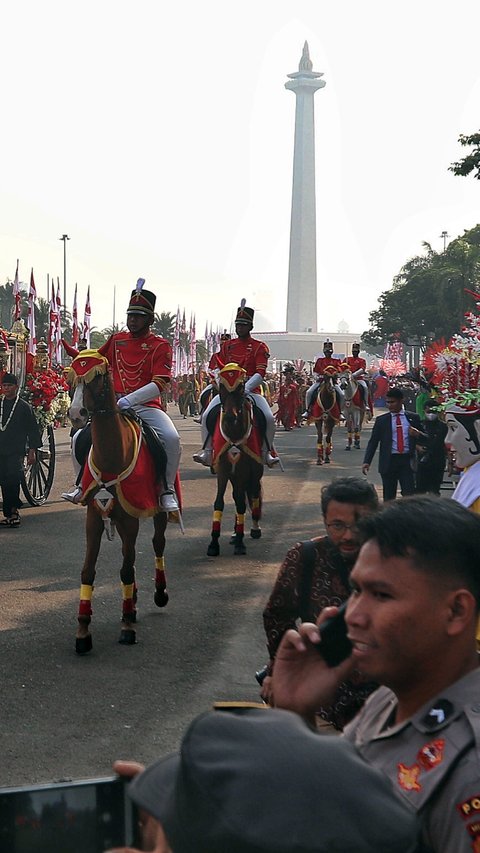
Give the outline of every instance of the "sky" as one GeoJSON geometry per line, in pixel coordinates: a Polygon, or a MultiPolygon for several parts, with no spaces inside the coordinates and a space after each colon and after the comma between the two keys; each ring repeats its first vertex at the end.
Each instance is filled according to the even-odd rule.
{"type": "Polygon", "coordinates": [[[67,308],[71,311],[75,282],[81,318],[88,285],[91,289],[92,327],[100,328],[124,321],[129,294],[140,276],[157,296],[157,311],[194,313],[198,338],[208,326],[229,328],[242,297],[256,312],[255,330],[285,330],[293,156],[295,96],[284,88],[288,73],[296,72],[307,39],[314,70],[323,73],[326,86],[315,94],[318,312],[318,331],[336,331],[342,321],[359,334],[368,327],[368,316],[405,262],[422,251],[423,240],[442,251],[444,230],[452,240],[480,222],[480,181],[454,176],[447,167],[465,154],[457,137],[480,129],[479,3],[475,0],[409,0],[396,4],[382,0],[242,0],[175,0],[86,0],[76,4],[58,0],[20,0],[0,6],[2,37],[0,228],[0,284],[13,279],[18,257],[20,280],[28,283],[32,266],[38,294],[47,298],[47,277],[59,278],[63,299],[65,233],[67,308]]]}

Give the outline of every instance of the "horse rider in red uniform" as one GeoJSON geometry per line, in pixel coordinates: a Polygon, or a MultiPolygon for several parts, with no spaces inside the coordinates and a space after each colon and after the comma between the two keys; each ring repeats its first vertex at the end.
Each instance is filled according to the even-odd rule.
{"type": "MultiPolygon", "coordinates": [[[[144,422],[154,429],[166,453],[165,487],[159,498],[160,507],[167,512],[177,511],[179,507],[174,485],[181,454],[179,435],[170,418],[161,408],[160,393],[168,386],[171,377],[172,351],[170,343],[149,331],[155,316],[154,312],[156,297],[152,292],[143,289],[144,280],[139,278],[136,289],[132,292],[127,312],[127,331],[116,333],[99,349],[100,354],[106,357],[111,368],[114,387],[117,397],[117,404],[120,411],[132,408],[144,422]]],[[[76,503],[81,496],[81,490],[79,486],[75,491],[61,495],[66,499],[76,503]]]]}
{"type": "MultiPolygon", "coordinates": [[[[210,378],[210,382],[202,390],[199,398],[200,406],[200,412],[192,419],[197,423],[201,424],[203,415],[209,403],[218,393],[218,388],[216,382],[216,378],[218,371],[225,365],[219,360],[220,351],[213,353],[209,361],[207,372],[210,378]]],[[[221,343],[231,339],[231,335],[225,331],[220,336],[221,343]]]]}
{"type": "Polygon", "coordinates": [[[357,380],[358,384],[362,390],[363,395],[366,408],[369,410],[371,418],[373,415],[373,406],[365,378],[367,369],[366,366],[366,359],[359,357],[360,350],[360,346],[356,341],[352,345],[352,355],[346,358],[345,363],[348,364],[350,370],[353,378],[357,380]]]}
{"type": "MultiPolygon", "coordinates": [[[[325,375],[335,376],[340,370],[341,360],[337,357],[333,357],[333,344],[327,337],[323,347],[324,356],[317,359],[312,372],[316,375],[316,382],[306,391],[306,410],[303,417],[308,417],[324,376],[325,375]]],[[[339,393],[337,391],[337,397],[340,407],[341,401],[339,393]]]]}
{"type": "MultiPolygon", "coordinates": [[[[237,337],[223,342],[219,351],[216,355],[221,366],[231,363],[236,363],[246,371],[247,379],[245,385],[246,394],[252,395],[255,404],[265,417],[266,431],[263,454],[265,463],[268,467],[272,467],[280,461],[275,452],[273,444],[275,431],[275,420],[268,402],[259,392],[267,368],[269,353],[267,345],[263,342],[252,338],[250,334],[253,327],[254,310],[246,305],[243,298],[237,311],[235,326],[237,337]]],[[[212,436],[208,433],[207,418],[214,407],[220,407],[219,397],[215,397],[210,403],[202,417],[201,426],[203,445],[202,449],[193,455],[194,460],[209,467],[212,463],[212,436]]]]}

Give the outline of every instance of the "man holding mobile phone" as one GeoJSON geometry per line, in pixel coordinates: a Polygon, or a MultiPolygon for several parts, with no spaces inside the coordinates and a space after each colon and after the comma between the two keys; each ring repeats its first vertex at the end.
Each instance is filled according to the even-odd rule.
{"type": "Polygon", "coordinates": [[[389,503],[378,513],[362,519],[358,526],[364,542],[351,574],[352,593],[346,612],[348,634],[353,646],[352,656],[334,669],[327,666],[316,648],[321,642],[318,628],[310,622],[286,633],[277,652],[272,681],[276,706],[295,711],[311,721],[319,704],[327,702],[355,665],[380,685],[343,733],[366,760],[390,778],[399,797],[411,804],[423,821],[422,842],[431,853],[469,853],[480,848],[480,823],[478,817],[480,718],[480,675],[476,639],[477,618],[480,607],[480,518],[455,502],[429,496],[411,497],[389,503]]]}
{"type": "MultiPolygon", "coordinates": [[[[341,477],[322,487],[321,498],[322,515],[327,534],[302,543],[296,543],[286,554],[264,612],[263,617],[270,659],[266,677],[263,681],[261,695],[266,702],[273,703],[271,674],[273,670],[276,651],[283,636],[287,630],[296,626],[298,620],[314,622],[325,607],[341,605],[350,595],[349,576],[360,549],[357,523],[363,516],[378,510],[379,502],[375,487],[360,477],[341,477]]],[[[319,717],[339,730],[355,715],[367,697],[377,685],[363,681],[357,673],[340,686],[331,704],[318,710],[319,717]]]]}

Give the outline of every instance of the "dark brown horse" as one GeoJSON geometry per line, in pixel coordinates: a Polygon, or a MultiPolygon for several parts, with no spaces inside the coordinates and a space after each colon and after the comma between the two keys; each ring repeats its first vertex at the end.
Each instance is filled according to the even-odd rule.
{"type": "Polygon", "coordinates": [[[244,541],[244,521],[248,501],[252,517],[251,538],[258,539],[261,535],[259,524],[262,508],[262,481],[264,467],[261,458],[261,440],[257,440],[257,444],[252,446],[253,432],[255,428],[252,402],[245,396],[244,389],[245,371],[236,364],[228,364],[219,373],[219,390],[221,409],[214,436],[214,467],[217,477],[217,492],[214,505],[211,539],[207,552],[208,556],[218,556],[220,552],[219,541],[226,488],[230,481],[236,510],[235,531],[232,541],[235,556],[247,553],[244,541]]]}
{"type": "MultiPolygon", "coordinates": [[[[107,361],[95,351],[84,351],[72,361],[70,377],[76,387],[69,415],[74,425],[88,414],[91,418],[92,451],[88,466],[93,478],[81,501],[87,506],[86,529],[86,553],[81,575],[81,585],[76,648],[77,654],[87,654],[92,648],[92,637],[90,631],[92,612],[91,602],[97,562],[102,536],[105,530],[111,539],[114,526],[121,537],[123,560],[120,574],[123,602],[119,643],[130,645],[136,642],[135,630],[137,589],[135,577],[135,548],[139,527],[139,517],[153,514],[154,526],[153,544],[156,568],[154,602],[160,608],[168,603],[164,562],[165,532],[168,519],[167,513],[161,511],[158,502],[144,510],[137,510],[125,499],[124,490],[127,476],[136,463],[140,432],[138,426],[119,412],[107,361]]],[[[148,468],[153,466],[148,458],[148,468]]]]}
{"type": "Polygon", "coordinates": [[[332,376],[325,375],[319,387],[316,399],[313,404],[308,422],[314,421],[317,432],[317,457],[316,464],[330,463],[330,458],[333,449],[332,436],[334,428],[339,422],[341,414],[341,408],[339,404],[339,395],[341,397],[341,393],[338,388],[334,383],[332,376]]]}

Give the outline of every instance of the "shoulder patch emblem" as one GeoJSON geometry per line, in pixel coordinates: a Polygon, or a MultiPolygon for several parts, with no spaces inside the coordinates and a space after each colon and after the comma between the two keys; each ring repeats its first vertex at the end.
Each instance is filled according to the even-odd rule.
{"type": "Polygon", "coordinates": [[[417,760],[423,770],[428,771],[440,764],[443,759],[443,754],[445,743],[444,739],[436,739],[424,745],[417,755],[417,760]]]}
{"type": "Polygon", "coordinates": [[[420,772],[420,768],[416,763],[410,767],[407,767],[401,763],[397,764],[398,772],[398,782],[401,788],[407,791],[420,791],[422,787],[418,780],[420,772]]]}

